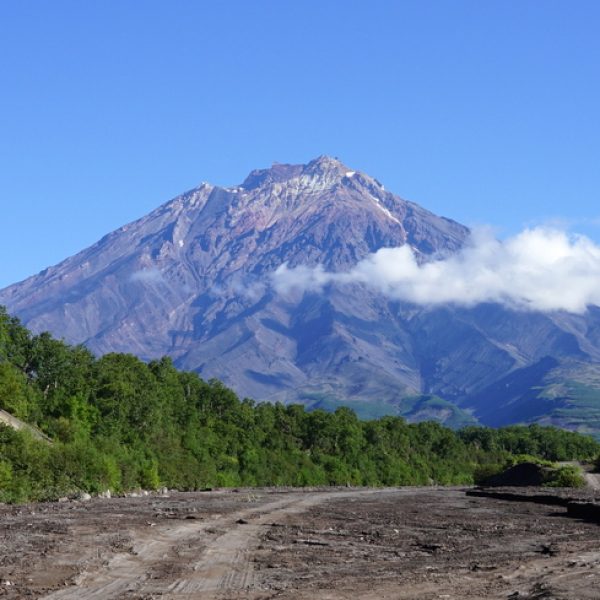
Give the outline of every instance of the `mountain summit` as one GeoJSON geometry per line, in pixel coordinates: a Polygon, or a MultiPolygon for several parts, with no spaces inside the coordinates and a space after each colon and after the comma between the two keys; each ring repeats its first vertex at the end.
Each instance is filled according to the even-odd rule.
{"type": "Polygon", "coordinates": [[[555,380],[560,369],[594,379],[600,355],[597,339],[590,335],[590,319],[600,319],[593,311],[587,317],[517,313],[493,304],[472,309],[440,308],[433,310],[393,301],[364,286],[329,286],[319,293],[299,291],[279,295],[271,284],[273,273],[283,264],[344,272],[379,249],[409,245],[421,262],[458,251],[468,238],[469,229],[390,193],[374,178],[323,155],[305,165],[275,164],[270,168],[252,171],[240,185],[224,188],[205,183],[169,201],[150,214],[107,235],[93,246],[29,279],[0,291],[0,301],[35,331],[48,330],[72,343],[83,343],[98,354],[114,351],[133,353],[147,360],[169,354],[179,367],[222,380],[242,395],[261,400],[299,401],[328,408],[346,402],[364,414],[399,412],[411,418],[433,417],[455,424],[474,420],[463,408],[492,424],[525,419],[539,419],[572,400],[564,385],[559,394],[555,380]],[[547,399],[531,392],[534,387],[553,390],[547,399]]]}

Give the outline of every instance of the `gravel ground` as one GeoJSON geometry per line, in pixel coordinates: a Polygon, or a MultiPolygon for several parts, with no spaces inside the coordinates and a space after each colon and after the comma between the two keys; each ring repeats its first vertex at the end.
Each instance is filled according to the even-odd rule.
{"type": "MultiPolygon", "coordinates": [[[[324,599],[377,598],[410,599],[540,598],[573,600],[600,599],[600,528],[596,523],[569,517],[564,506],[466,495],[463,489],[435,488],[401,488],[395,489],[253,490],[219,491],[133,498],[94,499],[90,501],[0,506],[0,598],[104,599],[203,598],[263,600],[270,599],[324,599]]],[[[517,493],[535,496],[549,491],[519,489],[517,493]]],[[[581,501],[594,499],[592,491],[578,494],[581,501]]],[[[573,496],[573,492],[553,491],[556,496],[573,496]]]]}

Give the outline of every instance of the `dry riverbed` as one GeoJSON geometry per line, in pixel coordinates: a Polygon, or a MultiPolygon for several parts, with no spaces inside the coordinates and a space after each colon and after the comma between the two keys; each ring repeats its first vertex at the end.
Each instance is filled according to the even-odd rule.
{"type": "Polygon", "coordinates": [[[390,490],[346,489],[306,490],[254,490],[220,491],[133,498],[94,499],[90,501],[0,506],[0,598],[93,599],[272,599],[460,599],[600,599],[600,525],[568,516],[564,506],[470,496],[460,489],[434,488],[401,488],[390,490]]]}

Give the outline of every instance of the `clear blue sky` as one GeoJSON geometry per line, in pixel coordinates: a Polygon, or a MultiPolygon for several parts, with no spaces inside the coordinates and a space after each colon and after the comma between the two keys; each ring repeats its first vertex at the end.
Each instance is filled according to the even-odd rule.
{"type": "Polygon", "coordinates": [[[387,188],[436,212],[468,224],[493,224],[505,235],[531,224],[559,218],[596,239],[600,239],[600,1],[472,1],[328,0],[160,1],[4,0],[0,5],[0,287],[21,280],[89,245],[109,231],[140,216],[201,181],[230,185],[240,182],[252,168],[269,166],[273,162],[305,162],[319,154],[331,154],[381,180],[387,188]]]}

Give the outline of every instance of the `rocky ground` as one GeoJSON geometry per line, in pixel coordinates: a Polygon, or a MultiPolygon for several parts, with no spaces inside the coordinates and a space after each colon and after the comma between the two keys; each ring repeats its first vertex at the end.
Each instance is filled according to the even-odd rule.
{"type": "MultiPolygon", "coordinates": [[[[404,488],[387,490],[347,489],[307,490],[241,490],[109,499],[0,507],[0,598],[103,599],[206,598],[262,600],[271,599],[452,599],[499,598],[510,599],[600,599],[600,527],[595,521],[569,517],[565,506],[467,495],[463,489],[433,488],[404,488]]],[[[596,491],[580,493],[580,499],[592,499],[596,491]]],[[[527,490],[524,496],[540,494],[540,490],[527,490]]]]}

